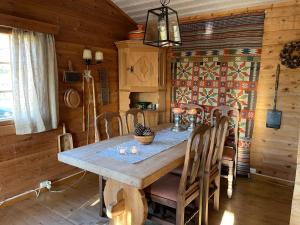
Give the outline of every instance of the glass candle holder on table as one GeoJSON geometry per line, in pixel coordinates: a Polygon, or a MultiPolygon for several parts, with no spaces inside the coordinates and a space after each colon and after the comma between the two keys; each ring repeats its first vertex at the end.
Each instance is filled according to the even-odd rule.
{"type": "Polygon", "coordinates": [[[172,112],[174,113],[174,126],[170,129],[173,131],[174,131],[178,132],[183,131],[185,130],[181,123],[182,123],[182,117],[183,109],[179,108],[173,108],[172,112]]]}
{"type": "Polygon", "coordinates": [[[131,153],[134,154],[138,154],[138,148],[136,146],[132,146],[131,149],[131,153]]]}
{"type": "Polygon", "coordinates": [[[194,108],[192,109],[187,110],[187,111],[189,122],[188,130],[193,131],[195,129],[196,125],[197,113],[197,109],[194,108]]]}
{"type": "Polygon", "coordinates": [[[127,148],[123,146],[118,146],[117,148],[120,155],[126,155],[127,148]]]}

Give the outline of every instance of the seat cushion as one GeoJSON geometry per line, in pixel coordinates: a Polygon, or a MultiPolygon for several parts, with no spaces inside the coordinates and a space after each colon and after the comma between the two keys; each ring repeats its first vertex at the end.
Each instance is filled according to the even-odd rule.
{"type": "Polygon", "coordinates": [[[150,186],[146,191],[152,195],[153,195],[170,200],[174,201],[175,202],[177,201],[177,197],[180,180],[180,177],[170,173],[161,178],[150,186]]]}
{"type": "Polygon", "coordinates": [[[234,135],[231,135],[227,137],[225,141],[225,146],[235,147],[235,139],[234,135]]]}
{"type": "Polygon", "coordinates": [[[224,146],[223,156],[222,159],[226,160],[230,160],[234,161],[235,157],[235,151],[232,147],[226,146],[224,146]]]}

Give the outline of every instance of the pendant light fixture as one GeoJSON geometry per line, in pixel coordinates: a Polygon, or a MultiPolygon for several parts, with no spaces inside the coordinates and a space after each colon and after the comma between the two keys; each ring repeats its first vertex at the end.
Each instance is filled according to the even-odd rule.
{"type": "Polygon", "coordinates": [[[178,46],[182,44],[181,39],[179,23],[178,16],[176,11],[167,6],[170,2],[170,0],[161,0],[162,7],[148,10],[144,40],[144,44],[145,44],[157,47],[163,47],[178,46]]]}

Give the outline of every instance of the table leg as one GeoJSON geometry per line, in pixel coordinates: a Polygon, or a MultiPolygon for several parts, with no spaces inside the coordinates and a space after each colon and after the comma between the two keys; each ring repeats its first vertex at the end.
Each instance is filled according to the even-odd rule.
{"type": "Polygon", "coordinates": [[[103,217],[103,205],[104,207],[103,198],[103,177],[101,176],[99,176],[99,197],[100,201],[99,216],[102,217],[103,217]]]}
{"type": "Polygon", "coordinates": [[[105,186],[104,193],[104,200],[106,207],[107,215],[110,219],[110,225],[144,225],[145,219],[146,221],[148,211],[148,207],[144,192],[143,191],[128,185],[115,181],[111,179],[108,179],[105,186]]]}

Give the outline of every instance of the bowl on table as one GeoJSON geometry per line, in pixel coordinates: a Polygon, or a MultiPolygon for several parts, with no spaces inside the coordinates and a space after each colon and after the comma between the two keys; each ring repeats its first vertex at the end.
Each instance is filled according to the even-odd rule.
{"type": "Polygon", "coordinates": [[[154,133],[152,135],[142,136],[134,135],[135,140],[137,140],[140,144],[147,145],[152,143],[154,139],[155,136],[154,133]]]}

